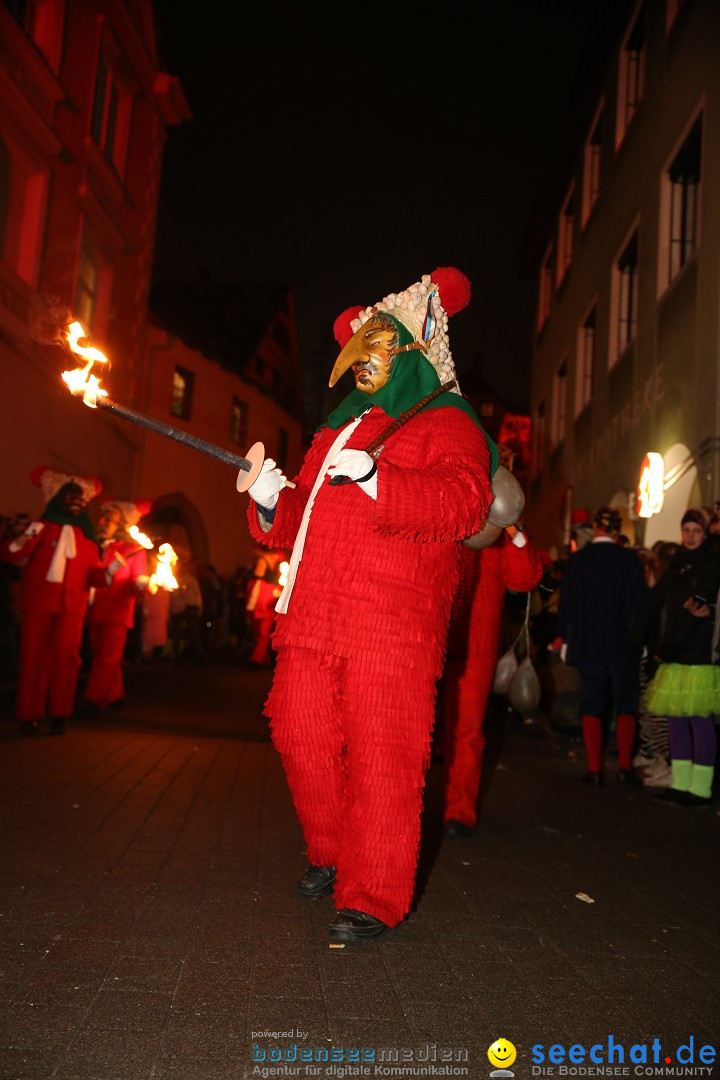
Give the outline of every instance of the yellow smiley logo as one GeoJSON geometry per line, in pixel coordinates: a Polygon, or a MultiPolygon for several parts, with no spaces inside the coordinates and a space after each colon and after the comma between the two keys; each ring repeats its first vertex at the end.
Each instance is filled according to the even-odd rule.
{"type": "Polygon", "coordinates": [[[495,1041],[488,1049],[488,1059],[493,1066],[500,1068],[509,1068],[515,1062],[517,1054],[515,1046],[506,1039],[500,1038],[495,1041]]]}

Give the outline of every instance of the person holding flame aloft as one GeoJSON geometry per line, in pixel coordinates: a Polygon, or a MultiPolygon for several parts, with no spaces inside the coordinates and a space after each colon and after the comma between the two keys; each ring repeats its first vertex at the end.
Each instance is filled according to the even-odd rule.
{"type": "Polygon", "coordinates": [[[80,710],[84,716],[96,716],[109,707],[117,707],[123,703],[125,694],[122,673],[122,665],[128,631],[133,627],[136,603],[149,584],[147,550],[127,532],[150,510],[150,503],[109,500],[103,504],[96,531],[102,554],[102,565],[110,575],[110,587],[92,594],[87,614],[90,636],[91,666],[80,710]]]}
{"type": "Polygon", "coordinates": [[[67,475],[40,465],[30,477],[42,490],[47,503],[41,520],[31,522],[23,534],[6,543],[1,552],[2,558],[21,567],[22,573],[19,602],[21,616],[19,666],[16,714],[24,734],[34,735],[49,711],[51,734],[62,735],[73,712],[80,664],[80,652],[84,621],[90,587],[102,588],[108,585],[91,521],[86,511],[87,503],[101,491],[100,481],[93,477],[67,475]]]}
{"type": "Polygon", "coordinates": [[[437,678],[442,672],[451,602],[458,578],[460,541],[483,527],[493,495],[490,485],[498,454],[457,385],[447,332],[447,319],[469,301],[470,283],[459,271],[446,267],[369,308],[351,308],[335,321],[335,336],[342,348],[329,379],[331,387],[350,369],[356,387],[318,429],[292,490],[272,459],[267,459],[250,490],[249,522],[253,538],[269,547],[292,547],[288,581],[278,602],[273,645],[279,654],[266,710],[304,832],[309,865],[299,884],[300,895],[311,900],[334,891],[336,913],[330,925],[330,944],[358,944],[400,923],[411,907],[419,846],[422,793],[429,759],[437,678]],[[409,419],[401,415],[423,402],[409,419]]]}

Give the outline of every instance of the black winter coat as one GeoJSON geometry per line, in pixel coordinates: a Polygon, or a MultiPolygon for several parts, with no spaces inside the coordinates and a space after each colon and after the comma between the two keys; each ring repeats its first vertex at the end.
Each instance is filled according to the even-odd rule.
{"type": "Polygon", "coordinates": [[[650,653],[658,656],[661,662],[694,665],[705,665],[713,663],[712,648],[714,606],[720,589],[720,557],[707,539],[699,548],[692,550],[681,547],[655,585],[647,592],[634,620],[629,637],[630,645],[638,649],[645,645],[650,653]],[[691,614],[684,606],[687,600],[695,596],[705,597],[712,608],[711,617],[700,618],[691,614]]]}

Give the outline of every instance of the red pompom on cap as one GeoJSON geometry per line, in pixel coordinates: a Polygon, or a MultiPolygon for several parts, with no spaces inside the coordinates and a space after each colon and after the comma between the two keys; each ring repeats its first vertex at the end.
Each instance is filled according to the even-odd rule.
{"type": "Polygon", "coordinates": [[[142,500],[136,500],[135,506],[140,519],[148,514],[149,514],[152,508],[152,502],[149,500],[140,499],[142,500]]]}
{"type": "Polygon", "coordinates": [[[348,308],[340,315],[336,319],[333,326],[334,337],[342,349],[346,345],[353,335],[353,331],[351,325],[351,321],[357,318],[363,310],[363,306],[354,306],[348,308]]]}
{"type": "Polygon", "coordinates": [[[471,282],[461,271],[454,267],[442,267],[435,269],[431,275],[432,282],[437,285],[442,306],[448,316],[452,316],[466,307],[470,301],[471,291],[471,282]]]}
{"type": "Polygon", "coordinates": [[[43,474],[50,468],[44,465],[34,467],[31,473],[31,482],[37,486],[41,486],[43,474]]]}

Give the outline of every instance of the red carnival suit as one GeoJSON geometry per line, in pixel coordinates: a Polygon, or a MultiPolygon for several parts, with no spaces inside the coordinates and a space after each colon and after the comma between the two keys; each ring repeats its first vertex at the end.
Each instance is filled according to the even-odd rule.
{"type": "Polygon", "coordinates": [[[3,559],[24,567],[19,602],[21,616],[20,649],[16,716],[21,721],[40,721],[46,716],[46,707],[52,718],[67,718],[72,715],[80,663],[81,640],[89,589],[106,585],[97,544],[86,537],[78,526],[71,526],[75,538],[76,554],[66,560],[63,581],[47,581],[47,575],[63,526],[44,520],[42,529],[36,536],[26,539],[18,551],[12,551],[12,542],[3,547],[3,559]]]}
{"type": "MultiPolygon", "coordinates": [[[[275,746],[281,754],[312,865],[338,867],[334,904],[366,912],[390,926],[397,925],[410,908],[418,853],[422,794],[434,716],[435,680],[442,672],[452,596],[457,585],[461,540],[479,529],[490,503],[489,452],[483,430],[459,409],[448,406],[424,411],[388,438],[378,462],[376,502],[356,484],[330,487],[326,480],[315,496],[302,555],[287,612],[278,614],[273,641],[278,657],[273,686],[266,705],[275,746]]],[[[282,490],[270,532],[261,530],[254,501],[248,510],[253,538],[274,548],[293,546],[309,495],[328,452],[344,427],[336,431],[324,426],[315,436],[297,480],[297,488],[282,490]]],[[[377,406],[371,407],[345,445],[350,449],[362,449],[388,425],[389,416],[377,406]]]]}
{"type": "Polygon", "coordinates": [[[498,658],[498,645],[504,596],[508,589],[525,592],[536,587],[542,576],[542,564],[538,553],[529,540],[518,548],[504,531],[496,543],[478,551],[461,546],[461,580],[452,608],[448,646],[448,657],[443,684],[443,703],[445,771],[445,821],[459,821],[471,827],[476,825],[476,804],[479,790],[485,738],[482,730],[485,710],[498,658]]]}
{"type": "Polygon", "coordinates": [[[124,688],[122,676],[122,663],[128,630],[133,627],[136,601],[142,590],[137,583],[138,577],[148,574],[147,555],[145,549],[138,550],[138,544],[131,540],[110,541],[103,551],[102,564],[106,568],[120,555],[126,565],[121,562],[108,588],[97,591],[88,607],[87,620],[89,625],[92,662],[85,693],[86,700],[104,708],[124,698],[124,688]]]}

